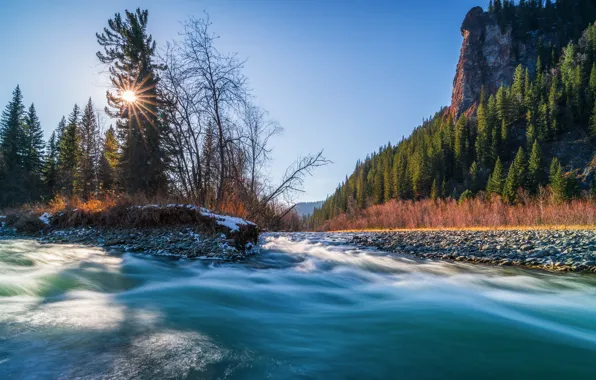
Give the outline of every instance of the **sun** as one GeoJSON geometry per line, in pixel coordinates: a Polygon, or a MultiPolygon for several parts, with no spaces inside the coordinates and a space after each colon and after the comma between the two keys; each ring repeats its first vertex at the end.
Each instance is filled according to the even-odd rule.
{"type": "Polygon", "coordinates": [[[132,103],[136,102],[137,98],[136,94],[134,91],[130,90],[127,90],[123,92],[122,91],[121,98],[128,103],[132,103]]]}

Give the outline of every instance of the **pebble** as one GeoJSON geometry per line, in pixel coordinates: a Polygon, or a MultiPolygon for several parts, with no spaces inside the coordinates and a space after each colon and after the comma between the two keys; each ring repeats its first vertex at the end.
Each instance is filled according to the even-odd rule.
{"type": "Polygon", "coordinates": [[[591,272],[596,273],[596,230],[506,230],[472,231],[460,230],[462,231],[409,231],[356,233],[352,235],[353,245],[372,247],[391,252],[423,258],[464,262],[479,262],[497,265],[517,265],[554,271],[591,272]]]}

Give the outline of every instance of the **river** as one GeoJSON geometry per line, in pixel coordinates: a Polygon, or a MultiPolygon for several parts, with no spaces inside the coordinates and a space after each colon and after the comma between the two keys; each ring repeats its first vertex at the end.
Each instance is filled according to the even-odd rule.
{"type": "Polygon", "coordinates": [[[349,235],[314,234],[271,234],[263,236],[261,253],[244,263],[221,263],[154,257],[137,254],[110,254],[100,249],[74,246],[42,245],[30,240],[0,240],[0,379],[155,379],[178,378],[207,379],[520,379],[596,379],[596,276],[564,275],[517,269],[430,261],[417,261],[378,251],[357,249],[347,243],[349,235]]]}

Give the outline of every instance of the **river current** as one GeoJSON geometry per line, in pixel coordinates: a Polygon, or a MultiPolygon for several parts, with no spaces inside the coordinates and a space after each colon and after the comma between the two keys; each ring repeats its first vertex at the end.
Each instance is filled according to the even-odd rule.
{"type": "Polygon", "coordinates": [[[564,275],[517,269],[430,261],[418,261],[381,251],[358,249],[348,243],[350,235],[314,234],[270,234],[263,236],[261,252],[244,263],[221,263],[147,256],[140,254],[110,254],[98,248],[42,244],[26,240],[0,240],[0,379],[185,379],[533,379],[596,379],[596,276],[564,275]]]}

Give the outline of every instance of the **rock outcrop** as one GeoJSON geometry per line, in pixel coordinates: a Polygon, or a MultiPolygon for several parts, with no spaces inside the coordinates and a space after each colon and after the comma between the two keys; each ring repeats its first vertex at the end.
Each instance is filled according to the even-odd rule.
{"type": "Polygon", "coordinates": [[[451,106],[451,113],[455,118],[468,111],[473,111],[480,97],[481,90],[484,85],[487,94],[494,93],[502,84],[511,85],[515,68],[521,63],[534,73],[536,64],[538,39],[545,36],[529,33],[523,41],[513,37],[511,25],[502,29],[499,25],[494,14],[486,12],[480,7],[474,7],[469,11],[464,20],[461,29],[463,42],[454,82],[451,106]]]}

